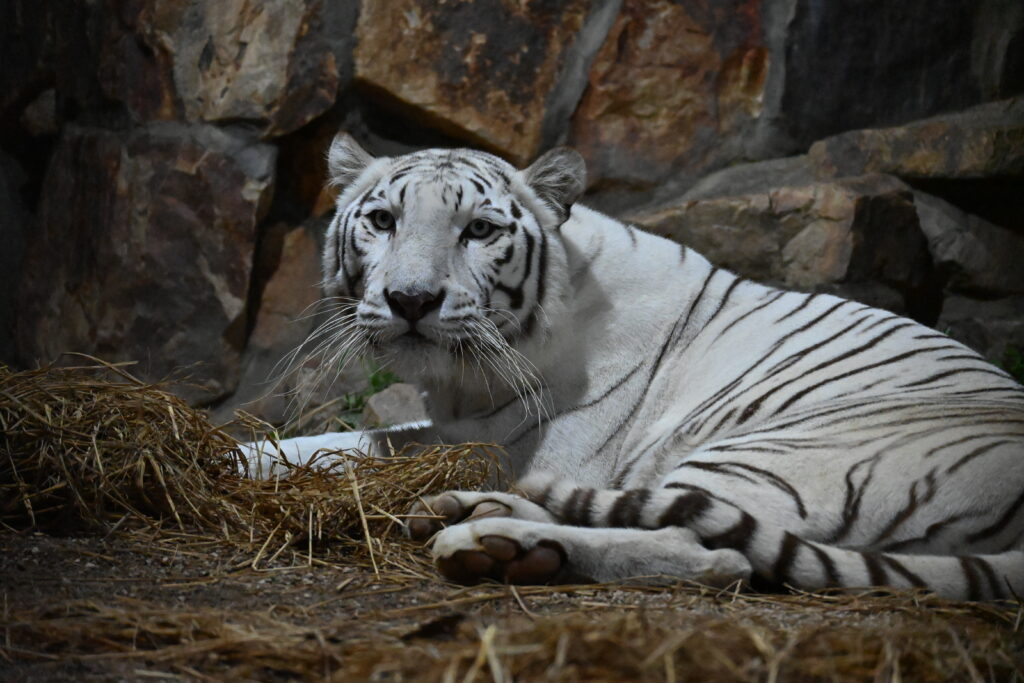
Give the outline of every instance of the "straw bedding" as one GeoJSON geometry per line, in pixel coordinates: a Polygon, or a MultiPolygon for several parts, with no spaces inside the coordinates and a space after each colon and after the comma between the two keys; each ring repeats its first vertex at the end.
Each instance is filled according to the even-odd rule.
{"type": "Polygon", "coordinates": [[[357,458],[334,470],[297,469],[284,481],[256,482],[240,477],[229,437],[163,388],[141,383],[119,366],[88,362],[79,367],[16,372],[0,368],[0,609],[0,677],[125,679],[240,680],[310,679],[575,680],[648,678],[655,680],[1024,680],[1024,606],[1019,602],[996,604],[953,603],[918,594],[761,595],[681,585],[662,590],[638,585],[511,588],[492,584],[460,589],[437,579],[422,548],[400,539],[401,518],[418,496],[497,479],[495,450],[478,445],[397,454],[387,459],[357,458]]]}

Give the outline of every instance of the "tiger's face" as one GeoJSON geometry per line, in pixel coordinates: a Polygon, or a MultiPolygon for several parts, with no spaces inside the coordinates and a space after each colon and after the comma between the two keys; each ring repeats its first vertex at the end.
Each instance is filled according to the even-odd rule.
{"type": "Polygon", "coordinates": [[[340,305],[334,342],[351,354],[370,353],[389,363],[403,378],[450,374],[452,363],[472,363],[501,375],[502,365],[495,360],[507,356],[512,345],[543,330],[546,300],[554,296],[552,270],[566,259],[557,231],[583,187],[583,161],[571,150],[555,150],[521,172],[495,156],[471,150],[428,150],[400,157],[374,159],[344,134],[333,142],[329,156],[332,180],[343,187],[327,237],[323,261],[325,293],[340,305]]]}

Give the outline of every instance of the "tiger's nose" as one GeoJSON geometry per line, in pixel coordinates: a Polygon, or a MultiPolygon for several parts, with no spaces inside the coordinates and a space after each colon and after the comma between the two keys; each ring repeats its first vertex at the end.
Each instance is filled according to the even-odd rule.
{"type": "Polygon", "coordinates": [[[384,291],[385,297],[392,311],[409,322],[414,323],[422,318],[431,311],[440,308],[446,293],[443,289],[437,292],[413,291],[384,291]]]}

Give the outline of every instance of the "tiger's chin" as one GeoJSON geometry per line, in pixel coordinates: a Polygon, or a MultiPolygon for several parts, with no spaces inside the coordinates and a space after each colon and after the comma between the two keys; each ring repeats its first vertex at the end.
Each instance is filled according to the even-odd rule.
{"type": "Polygon", "coordinates": [[[376,343],[372,352],[376,360],[405,381],[414,383],[442,379],[450,377],[457,364],[449,345],[443,341],[419,332],[405,332],[376,343]]]}

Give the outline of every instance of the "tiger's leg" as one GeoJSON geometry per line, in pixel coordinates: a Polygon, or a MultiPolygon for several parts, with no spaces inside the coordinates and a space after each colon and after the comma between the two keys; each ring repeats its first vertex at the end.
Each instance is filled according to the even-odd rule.
{"type": "Polygon", "coordinates": [[[414,540],[425,541],[444,528],[451,525],[484,518],[507,517],[542,522],[555,522],[554,516],[542,507],[516,494],[501,492],[450,491],[442,494],[424,498],[413,506],[409,513],[411,517],[406,528],[409,535],[414,540]]]}
{"type": "Polygon", "coordinates": [[[448,579],[462,583],[474,583],[486,578],[516,584],[558,583],[588,581],[602,582],[644,577],[663,581],[667,578],[689,580],[712,586],[724,586],[750,577],[751,565],[741,553],[728,549],[710,550],[703,546],[694,532],[681,527],[668,527],[654,530],[580,527],[510,518],[487,518],[447,527],[436,536],[433,546],[433,555],[440,571],[448,579]]]}
{"type": "MultiPolygon", "coordinates": [[[[1015,548],[976,554],[912,554],[843,547],[813,540],[772,518],[771,513],[758,516],[705,488],[681,482],[670,482],[660,489],[605,490],[580,488],[567,481],[546,475],[526,478],[519,485],[565,523],[584,523],[597,527],[638,527],[651,530],[679,526],[692,532],[702,547],[732,549],[746,557],[756,577],[772,587],[790,585],[807,591],[835,587],[888,586],[898,588],[926,588],[948,598],[978,600],[1010,598],[1024,592],[1024,551],[1015,548]]],[[[755,497],[752,504],[764,510],[763,501],[755,497]]],[[[1017,512],[1013,505],[1005,514],[1017,512]]]]}

